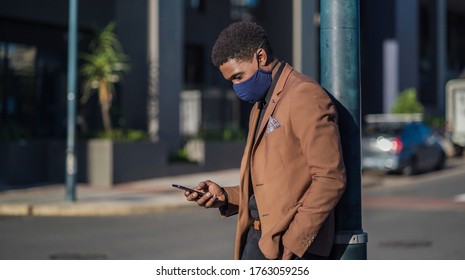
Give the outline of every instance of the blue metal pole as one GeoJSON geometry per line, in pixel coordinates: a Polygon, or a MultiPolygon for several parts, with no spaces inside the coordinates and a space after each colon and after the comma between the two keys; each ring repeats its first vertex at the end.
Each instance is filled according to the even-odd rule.
{"type": "Polygon", "coordinates": [[[362,229],[361,208],[361,166],[360,113],[360,80],[359,57],[359,0],[320,0],[321,27],[320,34],[321,70],[321,84],[333,96],[338,108],[343,152],[347,178],[347,185],[346,190],[336,209],[336,235],[335,244],[332,254],[332,258],[341,259],[367,259],[366,251],[367,235],[362,229]]]}
{"type": "Polygon", "coordinates": [[[73,202],[76,201],[76,184],[77,162],[75,151],[75,144],[76,138],[75,134],[76,126],[76,102],[77,94],[76,90],[77,56],[77,28],[78,0],[69,0],[69,20],[68,43],[68,69],[67,84],[68,82],[67,91],[67,137],[66,160],[66,199],[73,202]]]}

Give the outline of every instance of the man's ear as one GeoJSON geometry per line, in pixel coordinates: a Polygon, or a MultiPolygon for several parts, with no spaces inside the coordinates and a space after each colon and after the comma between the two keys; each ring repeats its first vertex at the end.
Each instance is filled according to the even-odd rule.
{"type": "Polygon", "coordinates": [[[266,51],[262,48],[259,48],[257,52],[258,59],[259,63],[261,66],[265,66],[267,65],[267,61],[268,59],[266,51]]]}

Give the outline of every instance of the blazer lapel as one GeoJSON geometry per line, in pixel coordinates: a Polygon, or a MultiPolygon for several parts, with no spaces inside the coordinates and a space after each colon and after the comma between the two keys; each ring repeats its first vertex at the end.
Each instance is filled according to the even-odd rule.
{"type": "Polygon", "coordinates": [[[265,112],[255,139],[252,154],[254,150],[255,152],[256,147],[262,138],[268,122],[268,120],[273,113],[279,101],[280,95],[284,87],[286,81],[293,69],[290,65],[286,65],[281,74],[277,83],[267,106],[265,112]]]}

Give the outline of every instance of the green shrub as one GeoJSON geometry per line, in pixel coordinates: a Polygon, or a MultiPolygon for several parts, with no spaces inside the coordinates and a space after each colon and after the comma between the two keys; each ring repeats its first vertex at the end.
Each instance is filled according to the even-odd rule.
{"type": "Polygon", "coordinates": [[[222,130],[218,131],[210,130],[206,130],[201,132],[198,137],[206,141],[244,141],[246,138],[246,133],[242,130],[231,125],[229,126],[228,126],[222,130]]]}
{"type": "Polygon", "coordinates": [[[148,141],[149,138],[147,133],[146,132],[141,130],[121,129],[115,129],[108,131],[104,131],[98,132],[95,136],[96,138],[103,139],[108,139],[118,141],[125,141],[129,142],[142,141],[148,141]]]}
{"type": "Polygon", "coordinates": [[[436,131],[439,132],[443,132],[445,125],[445,118],[443,117],[438,117],[429,115],[425,115],[424,120],[424,122],[436,131]]]}
{"type": "Polygon", "coordinates": [[[30,134],[26,129],[19,126],[14,125],[10,125],[8,126],[2,127],[0,130],[0,141],[16,141],[28,139],[32,139],[30,134]]]}
{"type": "Polygon", "coordinates": [[[197,164],[196,162],[189,160],[189,159],[186,147],[182,147],[184,148],[180,148],[175,154],[171,154],[169,157],[169,162],[172,163],[188,163],[197,164]]]}
{"type": "Polygon", "coordinates": [[[406,89],[402,92],[400,94],[397,98],[395,103],[391,110],[392,113],[397,114],[408,114],[423,113],[424,109],[423,105],[417,100],[416,89],[414,88],[410,88],[406,89]]]}

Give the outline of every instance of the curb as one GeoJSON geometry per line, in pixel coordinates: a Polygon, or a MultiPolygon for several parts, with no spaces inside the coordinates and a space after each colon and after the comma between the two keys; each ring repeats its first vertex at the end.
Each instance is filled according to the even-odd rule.
{"type": "Polygon", "coordinates": [[[197,207],[196,203],[185,202],[159,203],[130,203],[108,202],[95,203],[77,202],[65,202],[45,204],[17,204],[9,203],[0,205],[0,216],[24,216],[65,217],[79,217],[102,216],[122,216],[153,213],[160,212],[176,208],[177,209],[182,208],[197,207]]]}
{"type": "Polygon", "coordinates": [[[147,197],[141,196],[129,197],[132,201],[125,201],[128,197],[121,195],[102,200],[94,197],[87,197],[75,202],[64,201],[52,202],[25,202],[21,203],[11,202],[6,202],[0,203],[0,216],[61,216],[65,217],[94,216],[120,216],[138,214],[143,214],[160,212],[175,208],[195,207],[197,204],[189,202],[180,194],[176,192],[176,195],[161,195],[147,199],[147,197]],[[97,201],[91,201],[97,199],[97,201]]]}
{"type": "Polygon", "coordinates": [[[32,212],[32,206],[28,204],[1,204],[0,207],[0,216],[30,216],[32,212]]]}

